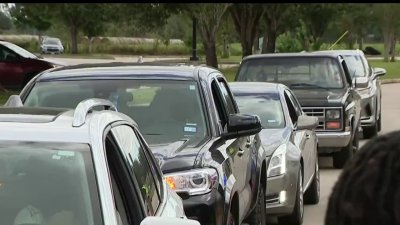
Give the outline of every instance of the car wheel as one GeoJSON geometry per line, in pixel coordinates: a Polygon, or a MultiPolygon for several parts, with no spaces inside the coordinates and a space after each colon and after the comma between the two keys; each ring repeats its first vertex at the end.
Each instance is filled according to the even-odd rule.
{"type": "Polygon", "coordinates": [[[379,128],[378,130],[378,120],[375,125],[367,127],[363,127],[363,137],[368,139],[373,137],[377,136],[379,128]]]}
{"type": "Polygon", "coordinates": [[[339,169],[343,168],[347,161],[353,158],[354,153],[358,151],[359,145],[359,132],[355,132],[354,135],[352,142],[349,143],[348,146],[345,147],[340,150],[341,151],[335,152],[333,154],[333,163],[334,167],[339,169]]]}
{"type": "Polygon", "coordinates": [[[307,190],[304,195],[304,202],[307,204],[317,204],[319,203],[320,195],[320,177],[318,160],[316,161],[315,170],[315,174],[313,178],[312,182],[307,190]]]}
{"type": "Polygon", "coordinates": [[[251,214],[249,215],[248,222],[249,225],[265,225],[266,223],[266,212],[265,193],[264,188],[260,183],[260,186],[258,195],[257,200],[257,204],[255,208],[251,214]]]}
{"type": "Polygon", "coordinates": [[[295,204],[292,214],[285,216],[278,217],[278,220],[279,224],[286,225],[301,225],[303,221],[304,210],[303,193],[303,179],[302,170],[300,167],[299,176],[298,174],[297,188],[295,204]]]}

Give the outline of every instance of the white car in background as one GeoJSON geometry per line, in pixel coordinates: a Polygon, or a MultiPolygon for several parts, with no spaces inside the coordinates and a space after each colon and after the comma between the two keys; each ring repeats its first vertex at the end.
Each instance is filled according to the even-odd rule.
{"type": "Polygon", "coordinates": [[[64,53],[64,48],[60,39],[59,38],[47,37],[45,38],[44,38],[40,46],[42,54],[47,54],[51,53],[60,54],[64,53]]]}

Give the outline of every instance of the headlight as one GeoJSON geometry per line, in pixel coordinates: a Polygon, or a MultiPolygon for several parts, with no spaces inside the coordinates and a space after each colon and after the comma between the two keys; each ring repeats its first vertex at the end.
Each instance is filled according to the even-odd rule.
{"type": "Polygon", "coordinates": [[[357,92],[361,95],[366,95],[370,94],[371,88],[365,88],[363,89],[357,89],[357,92]]]}
{"type": "Polygon", "coordinates": [[[281,175],[285,173],[286,171],[286,148],[287,150],[286,144],[283,144],[276,149],[271,158],[268,168],[267,173],[267,177],[271,177],[281,175]]]}
{"type": "Polygon", "coordinates": [[[167,183],[171,189],[177,192],[185,192],[191,195],[205,194],[211,191],[213,185],[218,179],[217,171],[215,169],[208,168],[204,169],[198,169],[182,172],[164,174],[165,179],[167,183]]]}
{"type": "Polygon", "coordinates": [[[338,109],[327,109],[326,112],[326,119],[329,120],[336,120],[340,119],[341,113],[342,112],[338,109]]]}

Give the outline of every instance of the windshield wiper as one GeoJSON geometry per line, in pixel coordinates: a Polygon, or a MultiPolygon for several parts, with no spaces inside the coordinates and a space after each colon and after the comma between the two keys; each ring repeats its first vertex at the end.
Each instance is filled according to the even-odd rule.
{"type": "Polygon", "coordinates": [[[315,84],[305,83],[293,83],[295,84],[291,84],[290,87],[290,88],[295,87],[305,86],[308,87],[313,87],[317,88],[324,89],[328,90],[330,88],[321,86],[315,84]]]}

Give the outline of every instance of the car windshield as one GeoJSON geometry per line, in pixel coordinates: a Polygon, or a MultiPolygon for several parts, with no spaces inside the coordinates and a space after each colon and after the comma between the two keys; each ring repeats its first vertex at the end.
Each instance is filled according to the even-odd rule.
{"type": "Polygon", "coordinates": [[[54,45],[59,45],[60,44],[60,40],[58,39],[46,39],[42,42],[45,44],[54,45]]]}
{"type": "Polygon", "coordinates": [[[270,58],[250,59],[243,62],[238,73],[237,81],[246,81],[269,82],[282,83],[293,89],[302,88],[310,89],[311,88],[336,89],[343,88],[343,82],[339,64],[335,59],[324,57],[280,57],[274,58],[270,58]]]}
{"type": "Polygon", "coordinates": [[[92,225],[103,224],[100,208],[97,188],[95,179],[94,169],[91,157],[90,148],[87,144],[54,143],[32,142],[0,141],[0,212],[1,224],[73,224],[92,225]]]}
{"type": "Polygon", "coordinates": [[[364,77],[367,75],[367,71],[366,68],[365,68],[361,58],[359,55],[343,55],[343,56],[345,60],[352,78],[357,77],[364,77]]]}
{"type": "Polygon", "coordinates": [[[267,93],[255,94],[241,93],[233,91],[234,93],[237,104],[241,113],[259,115],[263,129],[276,129],[285,127],[285,122],[282,105],[278,93],[267,93]]]}
{"type": "Polygon", "coordinates": [[[16,45],[11,43],[3,42],[2,44],[11,50],[23,57],[28,58],[37,58],[37,56],[22,48],[16,45]]]}
{"type": "Polygon", "coordinates": [[[25,106],[33,106],[75,108],[80,101],[89,98],[101,98],[111,100],[117,106],[118,110],[134,119],[138,124],[140,130],[149,144],[166,144],[182,140],[189,141],[188,146],[195,146],[204,140],[207,134],[206,122],[199,89],[196,82],[192,81],[152,80],[136,79],[138,80],[92,80],[70,81],[60,81],[42,82],[36,83],[24,102],[25,106]]]}

